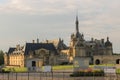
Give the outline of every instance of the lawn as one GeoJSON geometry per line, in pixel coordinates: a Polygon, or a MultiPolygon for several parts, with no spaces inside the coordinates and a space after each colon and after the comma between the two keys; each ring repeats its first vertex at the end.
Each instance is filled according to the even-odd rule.
{"type": "MultiPolygon", "coordinates": [[[[26,67],[18,68],[20,67],[15,67],[13,68],[3,68],[2,70],[10,72],[27,72],[28,71],[26,67]]],[[[73,69],[74,68],[73,65],[58,65],[56,66],[52,66],[52,70],[62,70],[73,69]]],[[[102,65],[97,65],[98,66],[113,66],[113,64],[104,64],[102,65]]],[[[120,69],[116,69],[116,73],[120,74],[120,69]]],[[[89,65],[91,66],[88,67],[92,68],[96,65],[89,65]]],[[[44,66],[41,68],[44,69],[44,66]]]]}
{"type": "Polygon", "coordinates": [[[10,68],[6,67],[8,68],[2,68],[2,71],[5,72],[27,72],[28,71],[27,68],[23,67],[16,67],[10,68]]]}
{"type": "Polygon", "coordinates": [[[55,70],[62,70],[69,69],[73,69],[73,65],[60,65],[56,66],[53,66],[52,69],[55,70]]]}
{"type": "MultiPolygon", "coordinates": [[[[62,70],[69,69],[73,69],[74,68],[73,65],[59,65],[57,66],[53,66],[52,69],[55,70],[62,70]]],[[[108,67],[113,66],[115,65],[113,64],[104,64],[100,65],[91,65],[88,67],[93,68],[95,66],[110,66],[108,67]]],[[[116,73],[120,74],[120,69],[116,69],[116,73]]]]}

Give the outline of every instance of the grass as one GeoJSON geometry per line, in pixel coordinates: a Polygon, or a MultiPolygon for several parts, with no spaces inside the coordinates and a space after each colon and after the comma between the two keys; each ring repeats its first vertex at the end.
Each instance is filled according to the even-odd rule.
{"type": "MultiPolygon", "coordinates": [[[[58,65],[56,66],[52,66],[52,70],[62,70],[73,69],[74,68],[73,65],[58,65]]],[[[20,67],[15,67],[13,68],[3,68],[4,71],[19,72],[27,72],[28,71],[26,67],[18,68],[20,67]]],[[[103,64],[101,65],[97,65],[98,66],[115,66],[112,64],[103,64]]],[[[120,74],[120,69],[116,69],[116,73],[120,74]]],[[[95,66],[97,66],[95,65],[91,65],[88,67],[93,68],[95,66]]],[[[44,69],[44,66],[41,68],[44,69]]]]}
{"type": "Polygon", "coordinates": [[[28,71],[27,68],[23,67],[24,68],[19,68],[17,67],[12,69],[16,72],[27,72],[28,71]]]}
{"type": "Polygon", "coordinates": [[[27,72],[28,71],[27,68],[23,67],[18,67],[8,68],[9,67],[1,69],[5,72],[27,72]]]}
{"type": "MultiPolygon", "coordinates": [[[[73,69],[75,67],[72,65],[59,65],[57,66],[53,66],[52,69],[55,70],[60,70],[69,69],[73,69]]],[[[103,64],[101,65],[89,65],[89,67],[93,68],[95,66],[114,66],[114,64],[103,64]]]]}
{"type": "Polygon", "coordinates": [[[56,66],[53,66],[52,69],[55,70],[60,70],[69,69],[73,69],[73,65],[60,65],[56,66]]]}
{"type": "Polygon", "coordinates": [[[116,64],[102,64],[98,65],[89,65],[89,67],[100,66],[114,66],[116,64]]]}
{"type": "MultiPolygon", "coordinates": [[[[73,65],[59,65],[57,66],[53,66],[52,69],[55,70],[62,70],[69,69],[73,69],[74,68],[73,65]]],[[[103,64],[101,65],[97,65],[98,66],[114,66],[114,64],[103,64]]],[[[119,74],[120,74],[120,68],[118,69],[116,69],[116,73],[119,74]]],[[[97,66],[95,65],[90,65],[89,67],[94,68],[92,67],[97,66]]]]}

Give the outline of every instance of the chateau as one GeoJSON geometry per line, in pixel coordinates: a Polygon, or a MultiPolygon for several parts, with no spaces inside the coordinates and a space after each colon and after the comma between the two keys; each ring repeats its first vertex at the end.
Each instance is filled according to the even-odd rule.
{"type": "Polygon", "coordinates": [[[107,64],[105,63],[119,64],[120,60],[120,55],[117,55],[113,54],[113,49],[112,44],[109,39],[109,37],[107,37],[105,41],[104,39],[98,40],[93,38],[92,37],[90,41],[86,41],[84,38],[84,34],[81,34],[79,31],[79,23],[77,15],[76,18],[75,25],[76,30],[75,33],[71,34],[70,39],[70,45],[68,46],[65,45],[63,40],[59,38],[60,39],[52,40],[47,40],[43,42],[39,42],[39,39],[36,40],[36,43],[34,39],[31,43],[26,43],[26,44],[22,46],[18,45],[16,47],[10,48],[9,47],[9,51],[4,55],[4,60],[5,66],[11,66],[22,67],[26,67],[30,70],[35,70],[44,65],[55,65],[72,64],[75,57],[81,57],[89,60],[89,64],[107,64]]]}

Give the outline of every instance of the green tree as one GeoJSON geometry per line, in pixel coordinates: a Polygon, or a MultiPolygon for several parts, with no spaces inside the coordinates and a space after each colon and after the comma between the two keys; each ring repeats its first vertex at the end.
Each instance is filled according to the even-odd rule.
{"type": "Polygon", "coordinates": [[[4,53],[1,49],[0,52],[0,65],[4,64],[4,53]]]}

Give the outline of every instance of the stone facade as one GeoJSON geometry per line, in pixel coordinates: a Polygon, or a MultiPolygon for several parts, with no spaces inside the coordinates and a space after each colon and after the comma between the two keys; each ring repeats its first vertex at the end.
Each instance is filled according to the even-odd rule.
{"type": "Polygon", "coordinates": [[[6,66],[12,66],[27,67],[31,70],[37,69],[37,68],[42,66],[45,65],[57,65],[65,63],[65,64],[69,63],[73,63],[73,59],[77,57],[84,58],[88,59],[89,57],[89,64],[105,64],[111,62],[119,64],[120,59],[120,55],[114,55],[113,52],[112,44],[109,39],[109,37],[107,37],[106,41],[103,39],[99,40],[92,38],[88,41],[84,39],[84,35],[79,32],[79,24],[78,17],[76,17],[76,21],[75,24],[76,29],[75,33],[71,34],[70,43],[69,47],[65,45],[62,39],[61,38],[53,40],[47,40],[43,42],[39,43],[39,39],[38,38],[36,43],[35,43],[34,39],[32,43],[27,43],[23,46],[17,45],[16,47],[12,48],[9,49],[8,54],[7,52],[4,56],[4,62],[6,66]]]}
{"type": "Polygon", "coordinates": [[[30,70],[32,71],[35,70],[37,71],[41,66],[46,65],[58,65],[63,63],[64,62],[69,62],[68,59],[65,58],[68,57],[64,52],[62,55],[61,51],[67,49],[67,47],[63,42],[63,40],[60,39],[56,40],[51,40],[48,42],[49,41],[45,42],[38,43],[40,42],[35,43],[34,39],[32,43],[27,43],[23,46],[17,45],[17,46],[13,48],[9,48],[9,50],[7,54],[6,52],[4,56],[5,66],[22,67],[26,67],[30,70]]]}
{"type": "Polygon", "coordinates": [[[78,57],[89,57],[90,59],[89,63],[92,64],[101,64],[108,63],[108,61],[113,61],[117,63],[117,64],[119,63],[120,55],[115,56],[113,53],[112,43],[110,41],[108,36],[105,42],[104,39],[99,40],[91,38],[91,39],[90,41],[86,41],[84,38],[84,35],[79,32],[79,26],[78,17],[76,17],[76,23],[75,21],[76,27],[76,29],[75,34],[74,32],[71,36],[70,46],[69,49],[69,53],[71,58],[70,58],[71,60],[69,61],[73,61],[73,58],[78,57]],[[98,60],[98,62],[94,62],[97,60],[98,60]]]}
{"type": "Polygon", "coordinates": [[[120,64],[120,55],[100,55],[96,56],[93,56],[94,60],[94,64],[120,64]]]}
{"type": "Polygon", "coordinates": [[[22,46],[21,48],[19,44],[18,46],[17,44],[16,49],[13,49],[15,50],[11,53],[13,54],[5,54],[4,57],[4,61],[5,63],[4,64],[8,66],[9,65],[10,66],[23,67],[24,67],[24,52],[22,50],[22,46]]]}

